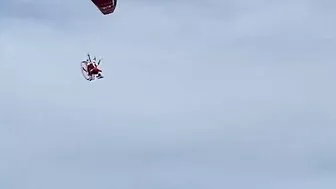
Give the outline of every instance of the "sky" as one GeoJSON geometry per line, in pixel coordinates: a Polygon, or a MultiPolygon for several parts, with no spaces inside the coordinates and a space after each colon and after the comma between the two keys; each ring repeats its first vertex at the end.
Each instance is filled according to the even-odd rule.
{"type": "Polygon", "coordinates": [[[0,97],[0,189],[155,189],[322,189],[334,189],[336,185],[336,122],[335,57],[336,37],[335,14],[336,2],[329,0],[291,0],[277,1],[221,0],[127,1],[119,0],[116,12],[104,17],[89,0],[0,0],[0,65],[2,79],[0,97]],[[103,58],[102,65],[104,79],[91,82],[84,80],[80,71],[80,61],[84,60],[87,53],[103,58]]]}

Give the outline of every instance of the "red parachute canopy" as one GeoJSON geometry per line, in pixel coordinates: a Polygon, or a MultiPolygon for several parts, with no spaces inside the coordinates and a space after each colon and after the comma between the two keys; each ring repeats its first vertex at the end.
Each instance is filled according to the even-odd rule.
{"type": "Polygon", "coordinates": [[[91,0],[97,7],[102,13],[103,14],[105,15],[113,13],[117,5],[117,0],[91,0]]]}

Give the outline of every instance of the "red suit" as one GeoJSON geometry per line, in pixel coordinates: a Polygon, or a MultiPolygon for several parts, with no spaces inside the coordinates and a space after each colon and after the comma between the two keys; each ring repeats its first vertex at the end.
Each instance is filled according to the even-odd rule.
{"type": "Polygon", "coordinates": [[[98,68],[93,64],[88,64],[87,68],[88,74],[88,75],[92,76],[90,75],[96,75],[100,73],[101,72],[103,71],[98,68]]]}

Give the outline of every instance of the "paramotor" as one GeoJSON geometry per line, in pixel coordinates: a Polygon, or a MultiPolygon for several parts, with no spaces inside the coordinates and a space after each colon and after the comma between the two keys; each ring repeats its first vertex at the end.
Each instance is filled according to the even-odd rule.
{"type": "Polygon", "coordinates": [[[88,59],[81,62],[81,71],[84,78],[89,81],[95,80],[97,77],[97,79],[101,79],[104,78],[101,73],[103,71],[98,68],[98,67],[101,62],[101,58],[96,64],[96,56],[92,61],[91,59],[89,53],[88,55],[88,59]]]}

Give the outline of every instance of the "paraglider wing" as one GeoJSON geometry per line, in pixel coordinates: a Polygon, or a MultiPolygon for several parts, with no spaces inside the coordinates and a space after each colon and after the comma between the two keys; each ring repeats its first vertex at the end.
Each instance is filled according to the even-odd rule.
{"type": "Polygon", "coordinates": [[[113,13],[117,5],[117,0],[91,0],[97,7],[102,13],[103,14],[105,15],[113,13]]]}

